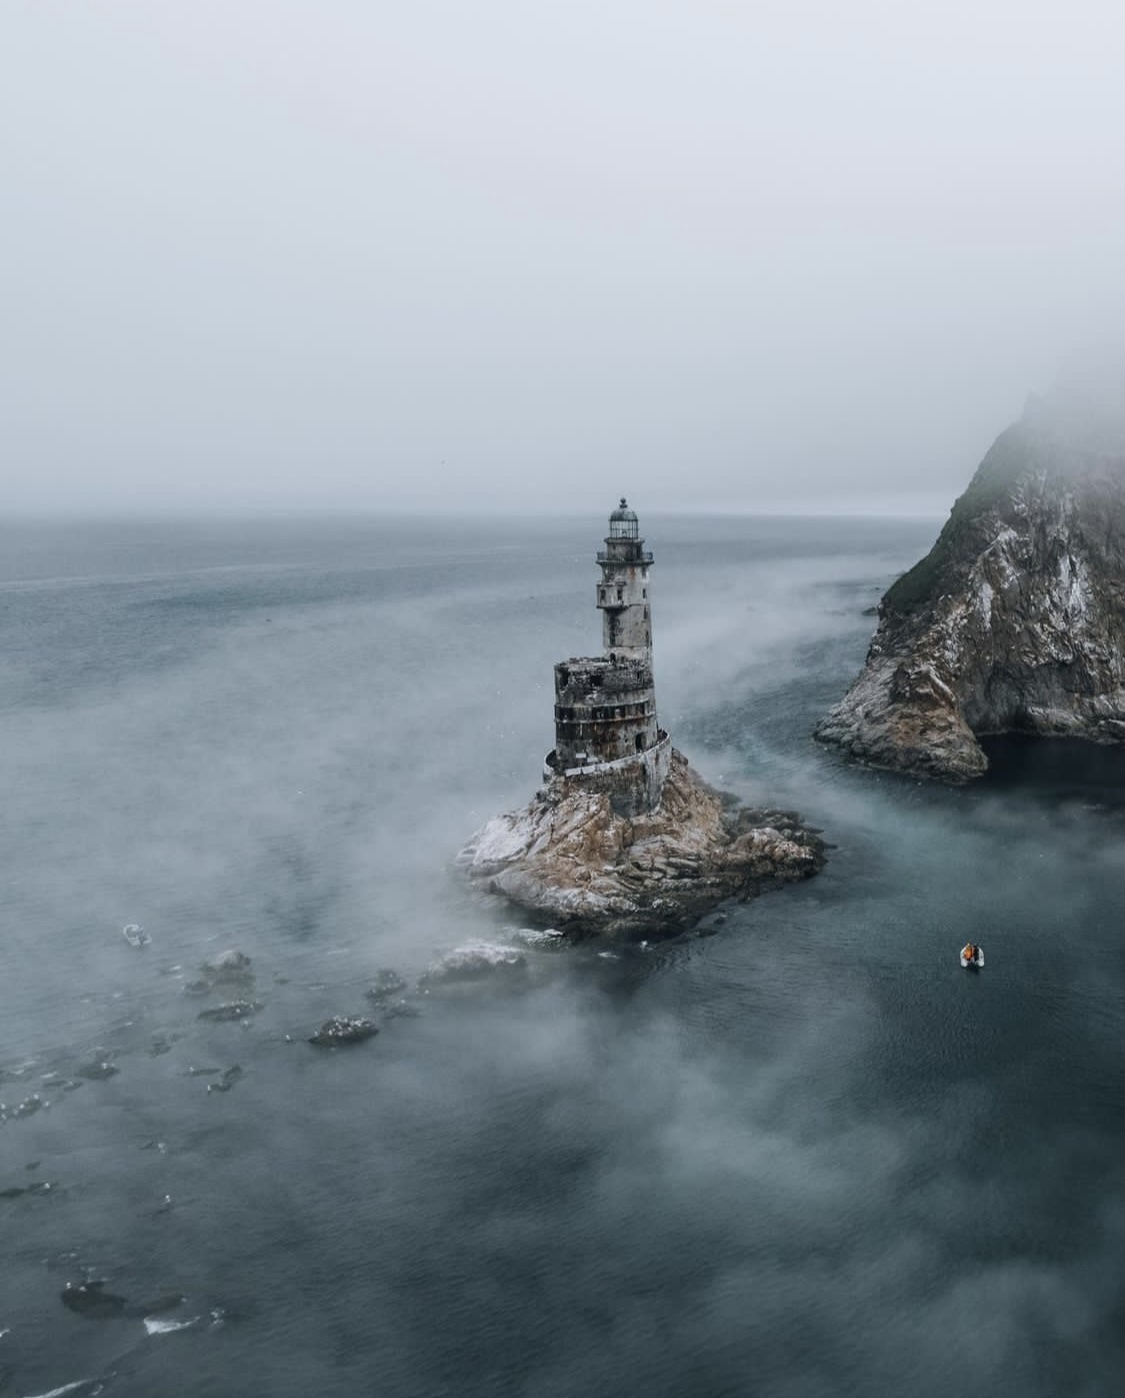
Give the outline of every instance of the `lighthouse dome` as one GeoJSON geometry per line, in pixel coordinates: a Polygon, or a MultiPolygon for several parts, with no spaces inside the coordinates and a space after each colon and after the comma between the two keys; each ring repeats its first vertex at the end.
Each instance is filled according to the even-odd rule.
{"type": "Polygon", "coordinates": [[[609,538],[614,539],[638,539],[639,531],[638,519],[635,512],[629,508],[625,497],[621,497],[619,506],[612,512],[609,518],[609,538]]]}

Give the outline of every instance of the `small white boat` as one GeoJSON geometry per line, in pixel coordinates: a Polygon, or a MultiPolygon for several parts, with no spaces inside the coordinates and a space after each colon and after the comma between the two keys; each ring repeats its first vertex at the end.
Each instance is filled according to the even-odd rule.
{"type": "Polygon", "coordinates": [[[122,936],[130,946],[135,948],[147,945],[151,942],[151,937],[140,924],[127,924],[122,929],[122,936]]]}
{"type": "Polygon", "coordinates": [[[984,965],[984,955],[982,947],[978,944],[969,943],[960,951],[960,963],[963,968],[981,969],[984,965]]]}

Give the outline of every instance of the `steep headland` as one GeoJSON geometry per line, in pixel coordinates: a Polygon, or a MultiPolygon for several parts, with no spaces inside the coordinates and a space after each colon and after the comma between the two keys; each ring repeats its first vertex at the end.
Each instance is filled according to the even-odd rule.
{"type": "Polygon", "coordinates": [[[556,775],[525,808],[489,820],[462,852],[460,860],[473,884],[550,920],[559,929],[578,936],[597,932],[619,936],[654,935],[681,930],[722,900],[746,897],[815,874],[824,864],[824,843],[791,812],[753,810],[709,786],[675,749],[656,809],[629,815],[616,808],[611,791],[593,789],[588,782],[556,775]]]}
{"type": "Polygon", "coordinates": [[[1107,743],[1125,742],[1125,455],[1117,412],[1032,399],[1020,420],[1000,435],[957,502],[931,551],[887,591],[880,604],[878,627],[860,676],[816,730],[816,737],[867,764],[958,782],[978,777],[989,765],[977,737],[1005,732],[1076,737],[1107,743]]]}

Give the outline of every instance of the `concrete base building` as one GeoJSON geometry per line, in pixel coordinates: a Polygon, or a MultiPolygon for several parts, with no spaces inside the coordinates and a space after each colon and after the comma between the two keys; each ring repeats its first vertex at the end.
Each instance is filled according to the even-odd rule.
{"type": "Polygon", "coordinates": [[[575,781],[611,796],[615,810],[626,815],[656,810],[671,761],[671,741],[658,724],[654,692],[649,571],[654,559],[639,536],[638,519],[623,497],[610,517],[605,546],[595,557],[603,573],[596,592],[596,605],[603,615],[603,656],[563,660],[555,666],[555,747],[546,759],[545,776],[575,781]]]}

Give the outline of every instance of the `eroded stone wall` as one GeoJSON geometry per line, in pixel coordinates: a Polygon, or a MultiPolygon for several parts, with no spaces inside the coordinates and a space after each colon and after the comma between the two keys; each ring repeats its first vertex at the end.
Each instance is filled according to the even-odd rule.
{"type": "Polygon", "coordinates": [[[560,766],[564,768],[610,762],[644,753],[658,742],[658,736],[652,670],[643,660],[597,658],[570,659],[555,666],[555,736],[560,766]]]}

